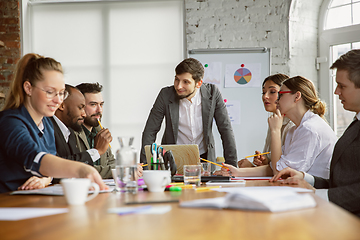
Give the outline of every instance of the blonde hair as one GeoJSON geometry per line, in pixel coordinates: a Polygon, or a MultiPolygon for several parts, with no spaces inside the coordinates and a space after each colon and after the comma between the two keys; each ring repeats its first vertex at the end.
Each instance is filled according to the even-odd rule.
{"type": "Polygon", "coordinates": [[[301,76],[297,76],[290,78],[283,82],[283,86],[284,85],[291,90],[292,93],[295,93],[299,91],[307,109],[318,115],[323,118],[326,111],[326,103],[322,101],[318,98],[318,94],[314,85],[313,82],[301,76]]]}
{"type": "Polygon", "coordinates": [[[15,109],[21,106],[25,101],[25,97],[26,93],[23,87],[25,81],[29,81],[32,85],[38,81],[43,80],[42,70],[54,70],[63,73],[61,64],[52,58],[44,57],[34,53],[29,53],[22,57],[19,61],[16,66],[14,79],[10,85],[10,89],[7,95],[5,105],[3,110],[11,109],[15,109]]]}

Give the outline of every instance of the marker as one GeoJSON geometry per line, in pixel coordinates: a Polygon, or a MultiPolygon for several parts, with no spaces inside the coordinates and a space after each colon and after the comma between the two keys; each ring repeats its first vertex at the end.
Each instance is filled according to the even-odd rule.
{"type": "MultiPolygon", "coordinates": [[[[103,129],[103,128],[99,119],[98,118],[98,122],[101,129],[103,129]]],[[[111,147],[110,142],[109,144],[110,149],[111,147]]]]}

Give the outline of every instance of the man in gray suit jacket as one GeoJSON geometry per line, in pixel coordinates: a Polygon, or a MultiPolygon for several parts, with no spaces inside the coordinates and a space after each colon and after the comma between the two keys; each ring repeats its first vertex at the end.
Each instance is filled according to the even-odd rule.
{"type": "Polygon", "coordinates": [[[349,126],[341,137],[337,142],[334,149],[330,167],[330,175],[329,179],[325,179],[318,177],[314,177],[306,173],[299,172],[290,168],[284,169],[277,174],[271,181],[277,181],[280,177],[288,179],[283,183],[295,184],[315,190],[317,195],[334,203],[354,214],[360,217],[360,125],[360,49],[352,50],[343,55],[332,64],[331,69],[337,69],[336,78],[337,86],[335,92],[338,96],[345,109],[356,113],[354,120],[349,126]],[[311,187],[314,186],[316,190],[311,187]]]}
{"type": "Polygon", "coordinates": [[[212,132],[213,119],[215,119],[216,124],[222,140],[223,150],[226,163],[236,166],[237,160],[236,147],[234,135],[226,107],[220,92],[216,86],[208,83],[203,83],[204,69],[201,63],[197,60],[192,58],[188,58],[179,63],[175,70],[176,74],[173,86],[163,88],[160,92],[151,110],[142,135],[142,144],[140,160],[143,164],[147,162],[144,147],[146,145],[150,145],[156,140],[156,136],[160,129],[164,116],[166,125],[164,134],[162,140],[162,144],[198,144],[201,157],[212,161],[216,161],[214,138],[212,132]]]}

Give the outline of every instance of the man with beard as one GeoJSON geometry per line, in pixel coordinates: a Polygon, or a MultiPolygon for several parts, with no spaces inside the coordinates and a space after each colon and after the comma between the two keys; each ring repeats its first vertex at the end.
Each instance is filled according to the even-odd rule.
{"type": "Polygon", "coordinates": [[[212,132],[213,119],[215,119],[218,130],[221,136],[223,146],[223,150],[226,163],[236,166],[237,160],[236,147],[235,140],[231,124],[226,107],[219,90],[214,84],[203,83],[204,69],[201,63],[197,60],[192,58],[188,58],[179,63],[175,69],[176,74],[173,86],[165,87],[161,90],[151,110],[142,135],[142,145],[140,161],[146,164],[146,158],[144,146],[152,144],[156,139],[156,135],[160,129],[164,116],[166,125],[164,134],[162,140],[162,144],[198,144],[201,157],[216,162],[215,149],[215,144],[212,132]]]}
{"type": "Polygon", "coordinates": [[[85,117],[85,99],[83,95],[79,90],[72,86],[66,84],[65,88],[69,95],[68,96],[59,107],[51,119],[53,123],[54,127],[56,148],[57,150],[57,155],[64,158],[77,161],[83,162],[93,166],[93,161],[95,161],[99,158],[100,154],[105,152],[107,148],[107,143],[102,141],[102,144],[98,144],[96,149],[92,149],[85,151],[80,151],[77,146],[76,141],[76,137],[74,131],[81,131],[82,127],[81,127],[85,117]]]}
{"type": "Polygon", "coordinates": [[[111,169],[115,167],[115,159],[109,147],[110,142],[112,141],[112,137],[110,131],[107,129],[103,129],[99,126],[99,122],[102,116],[103,108],[104,101],[101,92],[103,87],[98,83],[83,83],[76,86],[78,88],[85,98],[85,105],[84,109],[86,114],[84,121],[81,127],[77,130],[75,132],[77,143],[77,145],[80,151],[85,151],[94,148],[96,149],[104,144],[105,144],[105,151],[99,152],[97,159],[94,163],[94,167],[98,170],[102,178],[112,178],[112,174],[111,169]]]}

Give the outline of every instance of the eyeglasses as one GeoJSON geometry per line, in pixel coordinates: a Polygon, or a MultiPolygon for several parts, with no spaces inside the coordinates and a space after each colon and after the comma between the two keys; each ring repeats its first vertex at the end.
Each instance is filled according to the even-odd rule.
{"type": "Polygon", "coordinates": [[[68,97],[68,92],[64,90],[59,92],[56,92],[52,90],[45,90],[35,86],[32,86],[36,88],[37,88],[46,93],[46,97],[49,99],[53,99],[54,98],[58,95],[59,95],[60,99],[64,100],[65,99],[68,97]]]}
{"type": "Polygon", "coordinates": [[[288,93],[292,93],[292,91],[279,91],[278,94],[278,101],[279,101],[283,94],[288,93]]]}

